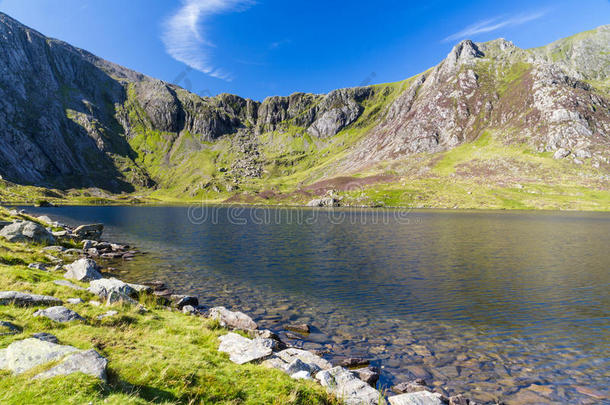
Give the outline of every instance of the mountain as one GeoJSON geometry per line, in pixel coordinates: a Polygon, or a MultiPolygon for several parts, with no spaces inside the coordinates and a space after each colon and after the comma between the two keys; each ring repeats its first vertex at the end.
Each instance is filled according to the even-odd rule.
{"type": "Polygon", "coordinates": [[[336,90],[325,95],[298,93],[285,97],[270,97],[260,102],[228,94],[203,98],[174,85],[134,72],[58,40],[50,39],[0,12],[0,152],[1,198],[11,198],[27,190],[61,199],[89,195],[135,195],[161,199],[201,199],[241,202],[300,203],[330,192],[345,205],[406,205],[410,206],[610,209],[610,26],[604,26],[534,49],[524,50],[503,39],[482,43],[460,41],[440,64],[419,75],[397,83],[336,90]]]}

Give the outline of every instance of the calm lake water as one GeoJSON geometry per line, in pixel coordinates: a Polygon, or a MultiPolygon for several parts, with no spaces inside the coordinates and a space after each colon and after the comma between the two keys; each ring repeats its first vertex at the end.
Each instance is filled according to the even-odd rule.
{"type": "Polygon", "coordinates": [[[29,212],[47,214],[69,224],[100,222],[106,224],[105,238],[131,244],[148,254],[121,266],[123,279],[135,282],[162,279],[178,292],[198,295],[203,306],[223,305],[249,313],[262,327],[282,332],[288,323],[305,322],[314,325],[314,332],[301,340],[286,340],[305,348],[333,352],[326,357],[367,357],[382,370],[382,387],[419,376],[451,393],[464,392],[480,402],[502,400],[508,403],[603,403],[610,380],[610,213],[415,211],[417,212],[241,208],[131,207],[65,207],[61,208],[27,208],[29,212]]]}

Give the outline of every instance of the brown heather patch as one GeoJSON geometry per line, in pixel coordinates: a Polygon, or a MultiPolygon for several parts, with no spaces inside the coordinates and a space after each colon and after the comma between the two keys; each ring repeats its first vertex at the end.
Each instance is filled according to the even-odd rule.
{"type": "Polygon", "coordinates": [[[372,185],[382,183],[390,183],[398,181],[400,177],[393,175],[375,175],[361,178],[347,176],[343,176],[320,181],[304,187],[303,190],[310,191],[316,194],[323,194],[330,190],[347,191],[372,185]]]}

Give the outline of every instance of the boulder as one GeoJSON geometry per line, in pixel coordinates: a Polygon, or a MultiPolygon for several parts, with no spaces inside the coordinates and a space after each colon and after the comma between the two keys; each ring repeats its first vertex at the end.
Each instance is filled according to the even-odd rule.
{"type": "Polygon", "coordinates": [[[57,285],[63,286],[74,289],[75,290],[85,290],[85,288],[74,284],[66,280],[54,280],[53,283],[57,285]]]}
{"type": "Polygon", "coordinates": [[[76,352],[78,350],[71,346],[58,345],[58,344],[33,338],[29,338],[11,343],[6,349],[0,349],[0,369],[9,370],[16,374],[20,374],[32,368],[49,362],[58,360],[69,354],[76,352]]]}
{"type": "Polygon", "coordinates": [[[54,321],[63,323],[78,320],[85,320],[80,315],[73,311],[65,307],[61,306],[52,307],[36,311],[33,315],[35,317],[45,317],[54,321]]]}
{"type": "Polygon", "coordinates": [[[285,372],[291,376],[297,373],[304,371],[309,375],[317,373],[320,369],[318,366],[312,363],[311,364],[305,363],[296,357],[285,369],[285,372]]]}
{"type": "Polygon", "coordinates": [[[184,306],[189,305],[194,307],[198,306],[199,302],[198,303],[198,298],[194,296],[180,295],[172,295],[171,294],[170,299],[172,301],[173,305],[179,309],[182,309],[184,306]]]}
{"type": "Polygon", "coordinates": [[[11,224],[11,222],[7,221],[0,221],[0,230],[5,227],[11,224]]]}
{"type": "Polygon", "coordinates": [[[554,159],[562,159],[568,156],[571,152],[568,150],[564,148],[560,148],[556,150],[553,156],[554,159]]]}
{"type": "Polygon", "coordinates": [[[122,281],[115,278],[101,278],[103,279],[94,280],[90,282],[90,286],[87,290],[100,297],[106,299],[113,290],[124,295],[128,296],[132,296],[136,295],[136,291],[126,283],[122,281]]]}
{"type": "Polygon", "coordinates": [[[332,364],[326,360],[321,357],[314,354],[308,351],[295,348],[288,348],[277,353],[276,355],[285,362],[289,364],[293,362],[296,358],[307,364],[311,366],[315,366],[321,370],[326,370],[332,368],[332,364]]]}
{"type": "Polygon", "coordinates": [[[83,251],[86,251],[92,248],[94,248],[97,243],[97,242],[87,239],[86,239],[82,241],[83,249],[83,251]]]}
{"type": "Polygon", "coordinates": [[[185,314],[194,315],[198,313],[198,312],[195,307],[194,307],[190,305],[186,305],[182,307],[181,311],[185,314]]]}
{"type": "Polygon", "coordinates": [[[36,333],[32,335],[32,339],[33,338],[47,342],[58,344],[59,342],[58,338],[55,336],[49,333],[43,332],[39,332],[41,333],[36,333]]]}
{"type": "Polygon", "coordinates": [[[118,314],[118,311],[110,310],[112,311],[107,311],[106,313],[99,315],[95,318],[98,320],[101,320],[107,317],[109,317],[114,316],[118,314]]]}
{"type": "Polygon", "coordinates": [[[307,203],[308,208],[309,207],[338,207],[340,202],[336,199],[332,197],[325,197],[327,198],[315,199],[314,199],[307,203]]]}
{"type": "Polygon", "coordinates": [[[73,373],[80,372],[97,378],[104,381],[107,379],[106,372],[108,361],[94,350],[88,350],[68,355],[62,362],[48,370],[35,376],[34,379],[38,379],[49,378],[60,375],[68,375],[73,373]]]}
{"type": "Polygon", "coordinates": [[[99,267],[95,261],[91,259],[86,258],[82,258],[66,266],[67,271],[64,275],[65,278],[72,279],[80,281],[88,281],[101,279],[103,276],[99,271],[99,267]]]}
{"type": "Polygon", "coordinates": [[[145,285],[131,283],[127,283],[127,285],[133,289],[139,294],[141,293],[152,294],[154,290],[153,289],[152,287],[145,285]]]}
{"type": "Polygon", "coordinates": [[[25,221],[23,222],[15,222],[2,228],[0,231],[0,237],[3,237],[10,242],[30,242],[48,245],[52,245],[55,244],[55,237],[45,228],[41,225],[30,221],[25,221]]]}
{"type": "Polygon", "coordinates": [[[104,227],[103,224],[88,224],[86,225],[82,225],[77,227],[72,233],[80,239],[88,239],[90,240],[99,241],[103,232],[104,227]]]}
{"type": "Polygon", "coordinates": [[[223,307],[215,307],[211,308],[209,314],[210,318],[219,320],[223,327],[228,327],[236,329],[257,329],[257,324],[247,315],[241,312],[237,311],[231,311],[223,307]]]}
{"type": "Polygon", "coordinates": [[[46,265],[42,263],[30,263],[28,266],[28,268],[33,269],[44,271],[48,271],[46,265]]]}
{"type": "Polygon", "coordinates": [[[375,389],[358,378],[351,371],[339,366],[326,370],[322,370],[316,374],[316,379],[331,393],[337,397],[342,399],[346,405],[376,405],[384,402],[382,399],[380,403],[380,393],[375,389]]]}
{"type": "Polygon", "coordinates": [[[230,360],[237,364],[243,364],[251,362],[263,360],[272,355],[273,351],[272,350],[273,341],[270,339],[265,339],[257,338],[252,340],[235,333],[230,332],[227,334],[219,337],[220,343],[218,350],[229,354],[230,360]]]}
{"type": "Polygon", "coordinates": [[[106,305],[114,305],[112,304],[120,303],[132,305],[136,305],[139,303],[133,299],[126,294],[123,293],[116,290],[111,290],[108,294],[107,296],[107,300],[106,305]]]}
{"type": "Polygon", "coordinates": [[[69,298],[68,300],[67,298],[67,303],[74,305],[76,305],[80,304],[84,302],[81,298],[69,298]]]}
{"type": "Polygon", "coordinates": [[[19,306],[38,306],[61,305],[62,301],[54,297],[41,295],[31,294],[13,291],[2,291],[0,294],[0,305],[7,305],[11,304],[19,306]]]}
{"type": "Polygon", "coordinates": [[[355,375],[360,379],[375,388],[380,376],[379,370],[375,367],[368,367],[352,370],[355,375]]]}
{"type": "Polygon", "coordinates": [[[305,379],[310,380],[312,379],[311,375],[308,371],[304,370],[302,370],[290,375],[292,379],[305,379]]]}
{"type": "Polygon", "coordinates": [[[438,393],[434,393],[427,391],[421,391],[417,392],[402,394],[394,396],[388,398],[390,405],[443,405],[446,403],[446,399],[442,394],[438,393]]]}

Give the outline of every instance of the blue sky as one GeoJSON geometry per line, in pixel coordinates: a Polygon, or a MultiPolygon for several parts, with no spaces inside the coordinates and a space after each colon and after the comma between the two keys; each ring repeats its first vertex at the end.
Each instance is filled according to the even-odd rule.
{"type": "Polygon", "coordinates": [[[569,35],[610,23],[610,0],[552,1],[405,1],[379,0],[374,2],[361,0],[340,1],[324,0],[291,1],[281,0],[185,0],[163,1],[141,0],[0,0],[0,10],[48,36],[55,37],[88,50],[104,58],[157,78],[178,84],[201,95],[212,95],[227,92],[259,100],[272,95],[288,95],[296,91],[324,93],[336,88],[402,80],[435,65],[444,58],[454,44],[463,38],[483,41],[503,37],[524,48],[540,46],[569,35]]]}

